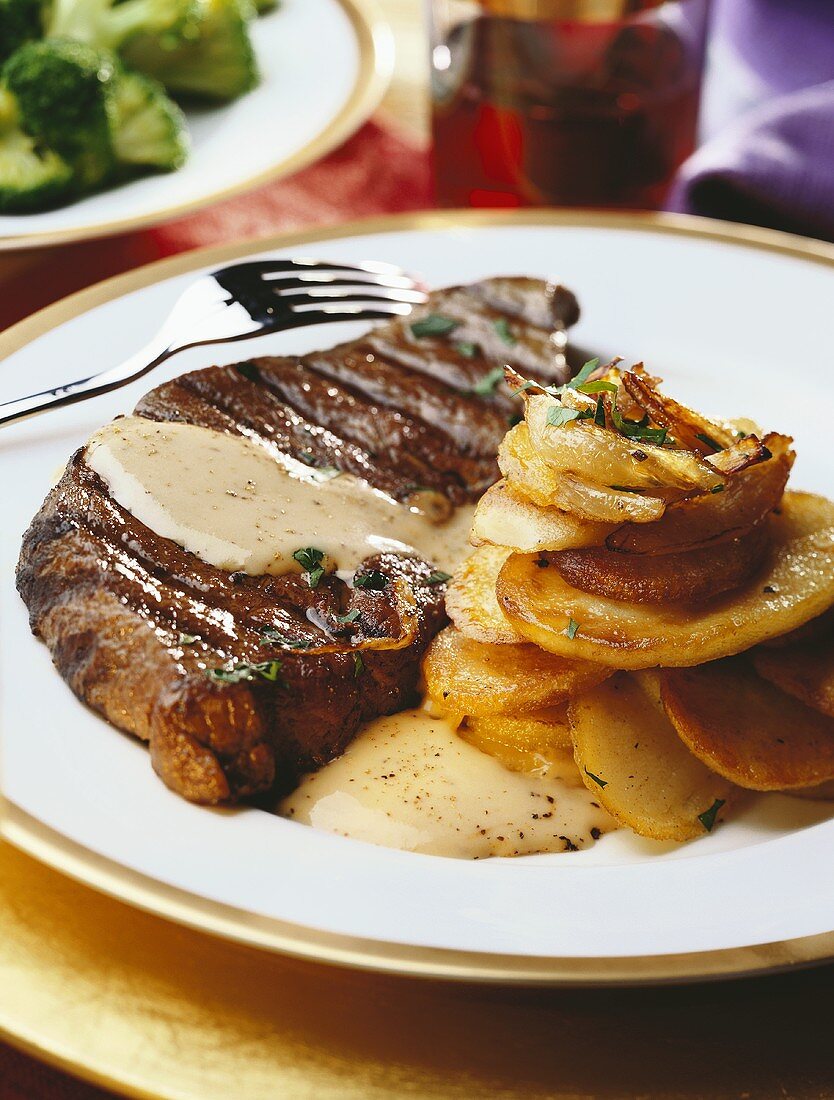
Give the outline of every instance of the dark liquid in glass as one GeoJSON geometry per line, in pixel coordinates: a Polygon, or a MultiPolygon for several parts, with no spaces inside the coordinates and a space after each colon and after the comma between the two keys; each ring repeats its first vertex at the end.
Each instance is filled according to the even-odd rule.
{"type": "Polygon", "coordinates": [[[617,25],[514,20],[485,15],[455,27],[444,43],[434,49],[434,167],[437,201],[440,206],[506,206],[570,205],[654,209],[662,203],[675,170],[694,148],[702,67],[703,27],[683,17],[676,25],[649,13],[638,19],[617,25]]]}

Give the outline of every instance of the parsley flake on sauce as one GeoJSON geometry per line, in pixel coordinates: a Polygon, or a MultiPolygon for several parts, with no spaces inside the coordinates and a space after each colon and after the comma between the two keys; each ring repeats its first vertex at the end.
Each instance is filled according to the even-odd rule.
{"type": "Polygon", "coordinates": [[[418,338],[444,336],[449,334],[459,326],[460,322],[452,318],[439,314],[430,314],[410,325],[411,332],[418,338]]]}
{"type": "Polygon", "coordinates": [[[457,342],[454,346],[456,351],[465,358],[472,359],[476,357],[478,353],[478,345],[472,342],[464,341],[466,342],[457,342]]]}
{"type": "Polygon", "coordinates": [[[336,615],[336,621],[341,624],[350,624],[355,622],[359,617],[360,613],[358,609],[353,609],[343,615],[336,615]]]}
{"type": "Polygon", "coordinates": [[[316,588],[325,572],[322,562],[325,554],[320,550],[312,547],[307,547],[295,551],[292,555],[295,561],[299,563],[306,574],[310,588],[316,588]]]}
{"type": "Polygon", "coordinates": [[[718,812],[725,803],[724,799],[716,799],[710,807],[705,811],[697,816],[707,833],[711,832],[714,826],[718,812]]]}
{"type": "Polygon", "coordinates": [[[354,666],[354,678],[358,678],[364,672],[366,667],[361,654],[357,652],[353,654],[354,666]]]}
{"type": "Polygon", "coordinates": [[[586,775],[602,788],[606,787],[608,785],[608,781],[606,781],[589,771],[586,766],[584,770],[586,775]]]}

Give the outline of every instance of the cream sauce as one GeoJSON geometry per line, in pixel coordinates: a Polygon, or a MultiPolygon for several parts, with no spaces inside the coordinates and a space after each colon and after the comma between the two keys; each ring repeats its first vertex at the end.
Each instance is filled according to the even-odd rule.
{"type": "Polygon", "coordinates": [[[478,858],[552,852],[587,846],[600,834],[616,826],[584,786],[576,785],[576,768],[571,761],[560,778],[556,767],[543,777],[512,772],[459,737],[448,723],[417,709],[378,719],[363,730],[342,756],[308,777],[279,807],[280,814],[318,828],[384,846],[458,858],[478,858]]]}
{"type": "Polygon", "coordinates": [[[434,523],[428,509],[402,504],[355,476],[317,471],[287,456],[275,456],[245,438],[189,424],[153,422],[139,417],[124,417],[98,430],[87,445],[86,462],[104,480],[116,501],[159,536],[169,538],[215,567],[257,575],[302,569],[292,556],[297,550],[311,546],[325,553],[324,567],[349,574],[367,557],[386,551],[411,552],[451,573],[467,552],[473,507],[457,508],[445,523],[434,523]]]}

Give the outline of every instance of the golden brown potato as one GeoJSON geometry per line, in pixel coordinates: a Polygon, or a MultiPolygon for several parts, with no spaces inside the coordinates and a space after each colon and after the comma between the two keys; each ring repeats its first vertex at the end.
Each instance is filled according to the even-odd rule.
{"type": "Polygon", "coordinates": [[[809,800],[828,801],[834,800],[834,781],[830,781],[819,785],[805,788],[798,788],[784,792],[794,797],[798,797],[809,800]]]}
{"type": "Polygon", "coordinates": [[[834,718],[834,634],[812,643],[776,649],[759,648],[751,655],[754,666],[760,676],[814,709],[834,718]]]}
{"type": "Polygon", "coordinates": [[[608,549],[637,554],[661,554],[693,549],[738,536],[759,522],[780,503],[795,456],[786,436],[769,436],[766,440],[773,457],[729,477],[722,492],[705,494],[670,503],[662,517],[650,525],[627,523],[606,538],[608,549]]]}
{"type": "Polygon", "coordinates": [[[817,616],[834,603],[834,505],[823,498],[805,493],[786,493],[778,513],[770,517],[772,549],[762,570],[746,585],[703,606],[632,604],[582,592],[569,585],[554,568],[540,568],[538,555],[511,555],[500,572],[497,589],[499,602],[517,631],[542,648],[563,656],[595,661],[617,668],[648,668],[656,665],[691,666],[737,653],[795,628],[817,616]]]}
{"type": "MultiPolygon", "coordinates": [[[[557,427],[547,422],[551,410],[561,408],[555,399],[544,394],[527,397],[525,415],[531,446],[556,473],[570,473],[604,488],[619,485],[639,490],[672,489],[708,491],[724,483],[724,476],[695,452],[637,442],[613,430],[599,426],[591,420],[573,420],[557,427]]],[[[594,406],[595,402],[583,395],[567,392],[561,406],[594,406]]]]}
{"type": "Polygon", "coordinates": [[[616,673],[613,677],[570,702],[568,709],[577,763],[586,786],[621,824],[626,825],[642,836],[660,840],[684,841],[706,834],[721,817],[734,792],[733,785],[708,769],[683,745],[652,692],[627,673],[616,673]]]}
{"type": "Polygon", "coordinates": [[[481,643],[465,636],[453,627],[448,627],[435,637],[423,659],[423,673],[428,695],[436,706],[454,715],[485,716],[500,714],[518,715],[562,702],[571,694],[598,682],[608,674],[608,670],[589,663],[556,657],[528,644],[495,646],[481,643]]]}
{"type": "Polygon", "coordinates": [[[762,523],[741,538],[690,552],[654,556],[620,554],[603,549],[569,550],[546,554],[547,558],[569,584],[585,592],[638,603],[666,603],[673,600],[700,603],[737,588],[749,580],[762,565],[769,546],[769,525],[762,523]]]}
{"type": "Polygon", "coordinates": [[[719,448],[730,448],[737,440],[737,434],[724,425],[714,422],[659,392],[650,384],[651,380],[637,372],[627,371],[622,376],[624,388],[640,409],[649,414],[654,422],[667,428],[679,445],[700,454],[711,454],[719,448]],[[716,447],[710,446],[710,441],[715,443],[716,447]]]}
{"type": "Polygon", "coordinates": [[[469,743],[497,759],[510,770],[542,775],[555,773],[564,778],[572,778],[579,786],[582,782],[573,759],[573,748],[567,714],[567,705],[563,704],[531,712],[525,716],[495,715],[468,718],[458,732],[469,743]]]}
{"type": "Polygon", "coordinates": [[[663,670],[661,681],[661,696],[666,713],[684,744],[712,770],[744,788],[759,790],[783,790],[812,786],[834,779],[834,720],[815,711],[757,676],[747,657],[736,657],[693,668],[663,670]]]}
{"type": "Polygon", "coordinates": [[[447,587],[446,598],[446,608],[448,616],[459,630],[466,636],[485,643],[500,644],[510,644],[524,640],[509,622],[498,604],[496,596],[496,584],[498,575],[510,552],[504,548],[485,545],[475,550],[458,568],[447,587]]]}
{"type": "Polygon", "coordinates": [[[571,474],[560,472],[546,461],[532,446],[526,424],[520,423],[509,431],[499,447],[498,464],[511,489],[515,494],[541,506],[559,508],[580,519],[593,522],[622,524],[625,520],[635,524],[644,524],[662,517],[666,504],[662,499],[600,487],[571,474]]]}
{"type": "Polygon", "coordinates": [[[474,517],[470,540],[474,545],[489,544],[506,547],[521,552],[533,552],[546,549],[561,549],[602,545],[606,536],[615,529],[615,525],[581,520],[557,508],[539,506],[514,494],[506,482],[501,481],[489,488],[479,502],[474,517]]]}
{"type": "Polygon", "coordinates": [[[766,648],[782,648],[795,645],[804,644],[827,637],[830,633],[834,633],[834,605],[827,611],[794,630],[769,640],[762,645],[766,648]]]}

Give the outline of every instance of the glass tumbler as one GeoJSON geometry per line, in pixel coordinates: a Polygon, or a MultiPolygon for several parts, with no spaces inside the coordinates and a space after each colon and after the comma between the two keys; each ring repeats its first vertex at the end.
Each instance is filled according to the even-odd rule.
{"type": "Polygon", "coordinates": [[[677,168],[694,149],[710,0],[430,0],[433,154],[436,200],[439,206],[507,207],[572,205],[609,208],[659,208],[677,168]]]}

